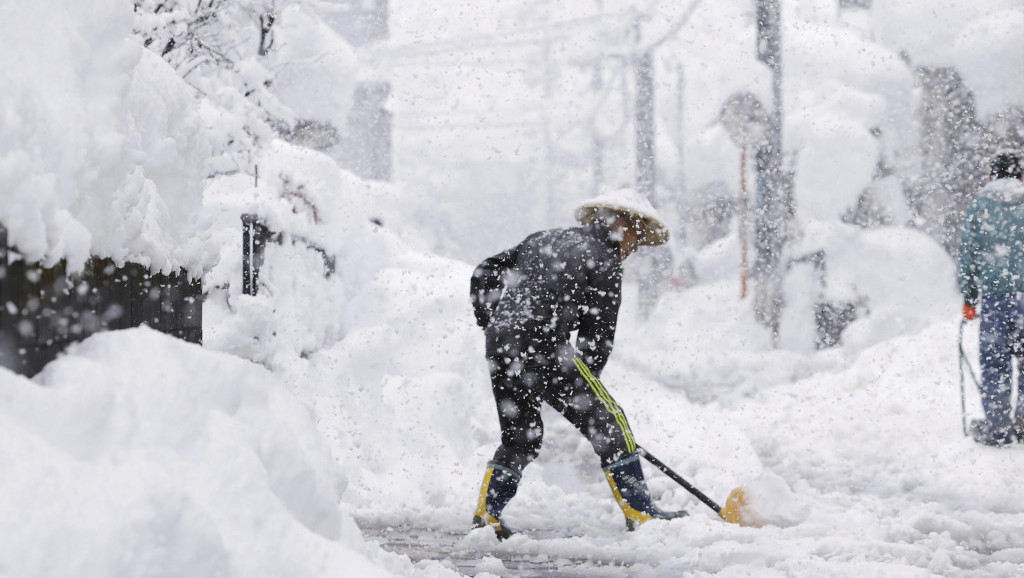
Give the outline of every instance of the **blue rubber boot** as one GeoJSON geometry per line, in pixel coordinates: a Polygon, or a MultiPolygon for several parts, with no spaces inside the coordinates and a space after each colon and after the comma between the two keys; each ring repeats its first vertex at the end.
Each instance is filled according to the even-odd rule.
{"type": "Polygon", "coordinates": [[[488,463],[480,492],[476,511],[473,518],[473,525],[478,528],[489,526],[494,530],[499,541],[506,539],[516,532],[510,528],[501,520],[501,514],[504,508],[516,493],[522,474],[493,461],[488,463]]]}
{"type": "Polygon", "coordinates": [[[998,447],[1005,447],[1012,444],[1016,436],[1013,428],[997,429],[992,428],[987,421],[980,419],[972,420],[970,427],[970,433],[974,441],[986,445],[998,447]]]}
{"type": "Polygon", "coordinates": [[[632,531],[645,522],[654,519],[673,519],[688,515],[685,510],[670,512],[664,511],[654,505],[643,474],[638,453],[632,453],[625,458],[604,468],[605,474],[617,503],[624,513],[628,530],[632,531]]]}

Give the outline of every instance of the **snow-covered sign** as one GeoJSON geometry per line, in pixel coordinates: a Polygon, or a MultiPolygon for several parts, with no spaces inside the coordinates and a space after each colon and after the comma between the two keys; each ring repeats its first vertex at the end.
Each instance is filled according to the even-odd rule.
{"type": "Polygon", "coordinates": [[[737,92],[730,96],[723,105],[719,118],[721,123],[735,144],[741,148],[756,147],[764,143],[767,132],[769,120],[768,115],[757,96],[749,92],[737,92]]]}

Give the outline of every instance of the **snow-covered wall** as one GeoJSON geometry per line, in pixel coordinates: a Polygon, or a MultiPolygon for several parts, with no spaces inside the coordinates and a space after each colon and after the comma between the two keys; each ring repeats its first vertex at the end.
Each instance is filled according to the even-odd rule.
{"type": "Polygon", "coordinates": [[[9,230],[9,241],[29,260],[51,264],[66,258],[71,269],[79,269],[91,255],[137,262],[166,273],[183,267],[196,276],[211,264],[212,253],[200,214],[205,161],[209,147],[202,133],[194,93],[174,71],[132,39],[132,5],[118,0],[98,0],[70,4],[53,0],[42,0],[3,10],[0,29],[6,47],[0,54],[0,155],[1,223],[9,230]]]}

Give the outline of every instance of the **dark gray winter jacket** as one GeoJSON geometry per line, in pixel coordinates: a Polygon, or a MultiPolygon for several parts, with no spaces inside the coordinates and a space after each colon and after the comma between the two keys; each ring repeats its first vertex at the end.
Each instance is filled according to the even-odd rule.
{"type": "Polygon", "coordinates": [[[548,230],[531,235],[515,247],[483,261],[475,270],[471,282],[471,299],[478,324],[487,331],[489,343],[510,344],[514,350],[553,356],[570,341],[570,332],[577,330],[576,350],[594,374],[599,376],[612,350],[621,295],[622,269],[619,244],[610,238],[610,232],[603,223],[596,221],[584,227],[548,230]]]}
{"type": "Polygon", "coordinates": [[[981,190],[978,197],[969,205],[964,220],[959,255],[959,285],[966,304],[977,305],[980,292],[985,294],[1024,292],[1024,183],[1017,179],[1004,178],[992,181],[981,190]]]}

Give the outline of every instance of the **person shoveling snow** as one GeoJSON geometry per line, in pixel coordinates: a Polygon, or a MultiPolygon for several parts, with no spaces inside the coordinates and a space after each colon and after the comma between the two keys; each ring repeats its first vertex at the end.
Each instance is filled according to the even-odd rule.
{"type": "Polygon", "coordinates": [[[640,463],[643,453],[636,442],[624,413],[598,379],[612,350],[621,298],[622,262],[641,246],[665,244],[669,234],[650,202],[631,189],[622,189],[596,198],[579,206],[574,214],[583,227],[547,230],[529,236],[517,246],[483,261],[475,270],[471,282],[471,297],[478,325],[484,329],[488,362],[501,430],[501,443],[486,469],[473,521],[475,527],[491,527],[501,540],[515,533],[501,518],[503,510],[516,493],[525,467],[537,457],[542,441],[541,401],[546,403],[566,417],[594,445],[612,492],[631,530],[650,519],[672,519],[687,515],[686,511],[663,511],[653,503],[640,463]],[[578,331],[575,347],[570,341],[570,332],[578,331]]]}

